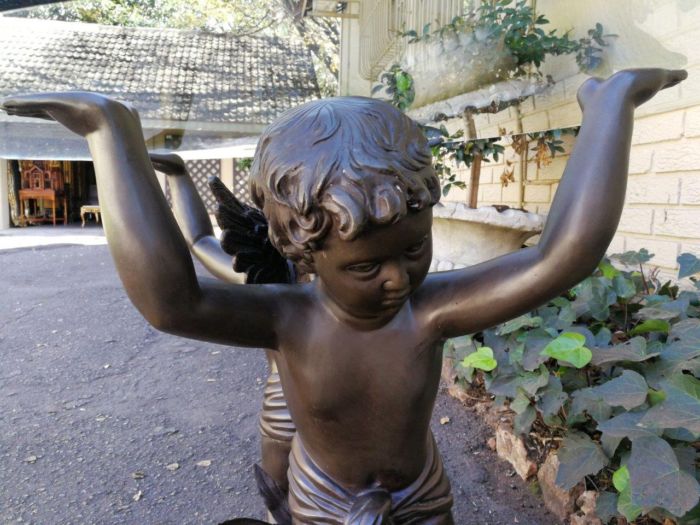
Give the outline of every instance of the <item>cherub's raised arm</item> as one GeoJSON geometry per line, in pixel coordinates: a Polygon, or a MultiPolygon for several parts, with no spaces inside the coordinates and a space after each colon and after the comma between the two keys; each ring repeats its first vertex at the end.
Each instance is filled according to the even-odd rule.
{"type": "Polygon", "coordinates": [[[579,90],[578,98],[583,110],[583,120],[576,144],[567,165],[538,245],[462,270],[430,275],[416,300],[425,307],[429,321],[439,334],[449,337],[478,331],[526,312],[546,302],[582,280],[592,272],[604,254],[616,230],[623,207],[632,133],[634,109],[663,89],[676,84],[686,77],[686,72],[657,69],[623,70],[605,81],[590,78],[579,90]]]}
{"type": "Polygon", "coordinates": [[[216,237],[208,213],[182,159],[176,154],[159,154],[151,153],[150,157],[155,169],[167,175],[171,193],[172,207],[173,212],[182,233],[191,251],[204,266],[209,271],[218,278],[231,283],[243,284],[246,280],[245,274],[233,271],[232,257],[222,249],[220,241],[216,237]]]}
{"type": "Polygon", "coordinates": [[[275,286],[267,287],[218,283],[213,280],[198,282],[187,246],[160,189],[143,140],[143,135],[137,114],[125,105],[96,94],[81,92],[53,94],[31,95],[4,100],[2,107],[9,114],[56,120],[72,131],[86,137],[93,158],[106,235],[116,267],[130,299],[149,322],[160,329],[189,337],[230,344],[275,348],[279,305],[288,291],[275,286]]]}

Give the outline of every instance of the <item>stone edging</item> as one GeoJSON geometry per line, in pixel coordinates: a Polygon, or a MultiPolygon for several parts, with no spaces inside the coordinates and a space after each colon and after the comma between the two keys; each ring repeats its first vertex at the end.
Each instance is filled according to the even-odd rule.
{"type": "MultiPolygon", "coordinates": [[[[508,408],[497,407],[491,402],[478,402],[470,407],[494,432],[494,436],[488,440],[488,446],[497,453],[499,457],[509,462],[517,474],[525,481],[536,476],[545,506],[548,510],[564,523],[572,525],[604,525],[595,514],[597,491],[586,490],[583,481],[567,492],[554,484],[559,466],[558,458],[555,453],[549,453],[544,461],[539,466],[529,456],[523,439],[513,432],[513,414],[508,408]]],[[[448,393],[466,405],[469,400],[469,395],[456,380],[456,375],[453,370],[454,362],[451,358],[444,358],[442,372],[443,380],[448,384],[448,393]]]]}

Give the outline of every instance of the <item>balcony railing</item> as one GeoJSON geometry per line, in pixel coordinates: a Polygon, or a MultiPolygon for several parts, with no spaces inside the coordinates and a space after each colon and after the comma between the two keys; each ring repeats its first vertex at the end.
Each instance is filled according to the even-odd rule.
{"type": "Polygon", "coordinates": [[[400,32],[412,29],[419,31],[429,22],[435,27],[449,23],[453,17],[462,13],[464,0],[362,0],[360,4],[360,73],[366,80],[376,80],[379,75],[390,63],[398,58],[405,44],[405,39],[398,36],[400,32]]]}

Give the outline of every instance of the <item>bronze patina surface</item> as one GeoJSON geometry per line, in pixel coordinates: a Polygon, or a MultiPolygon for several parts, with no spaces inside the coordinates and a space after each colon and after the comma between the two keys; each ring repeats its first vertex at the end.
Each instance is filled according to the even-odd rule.
{"type": "Polygon", "coordinates": [[[196,277],[186,242],[164,199],[143,141],[138,115],[123,104],[92,93],[65,93],[19,97],[4,101],[2,108],[10,114],[54,119],[87,139],[94,161],[106,235],[118,271],[130,299],[149,322],[161,330],[188,337],[232,345],[268,348],[275,351],[282,385],[297,430],[292,448],[289,503],[293,523],[452,523],[449,487],[428,427],[440,376],[442,340],[477,331],[531,310],[582,280],[595,268],[615,232],[623,206],[634,110],[658,91],[685,79],[685,72],[643,69],[623,71],[604,81],[592,78],[583,85],[578,96],[584,111],[583,123],[538,245],[469,268],[430,275],[432,210],[441,193],[424,136],[415,124],[388,104],[364,98],[337,98],[312,102],[286,113],[262,135],[252,168],[252,195],[268,220],[272,244],[287,258],[317,277],[308,284],[233,284],[196,277]]]}

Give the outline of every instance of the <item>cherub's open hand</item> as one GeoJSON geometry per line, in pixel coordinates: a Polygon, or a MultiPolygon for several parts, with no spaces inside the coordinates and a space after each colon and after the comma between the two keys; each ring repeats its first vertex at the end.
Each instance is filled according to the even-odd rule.
{"type": "Polygon", "coordinates": [[[169,176],[179,176],[187,174],[187,169],[183,160],[180,156],[171,153],[165,154],[150,153],[149,155],[154,168],[158,171],[164,173],[169,176]]]}
{"type": "Polygon", "coordinates": [[[580,88],[578,94],[579,103],[585,108],[593,99],[604,93],[605,98],[617,94],[628,100],[636,107],[651,99],[659,91],[673,86],[687,78],[687,72],[683,70],[669,70],[658,68],[625,69],[604,80],[597,78],[592,78],[586,81],[580,88]]]}
{"type": "Polygon", "coordinates": [[[99,94],[87,92],[62,92],[60,93],[47,93],[27,95],[7,98],[0,105],[0,109],[11,115],[44,119],[57,121],[72,131],[84,137],[104,126],[111,119],[121,122],[125,119],[138,119],[138,115],[134,109],[126,105],[99,94]]]}

